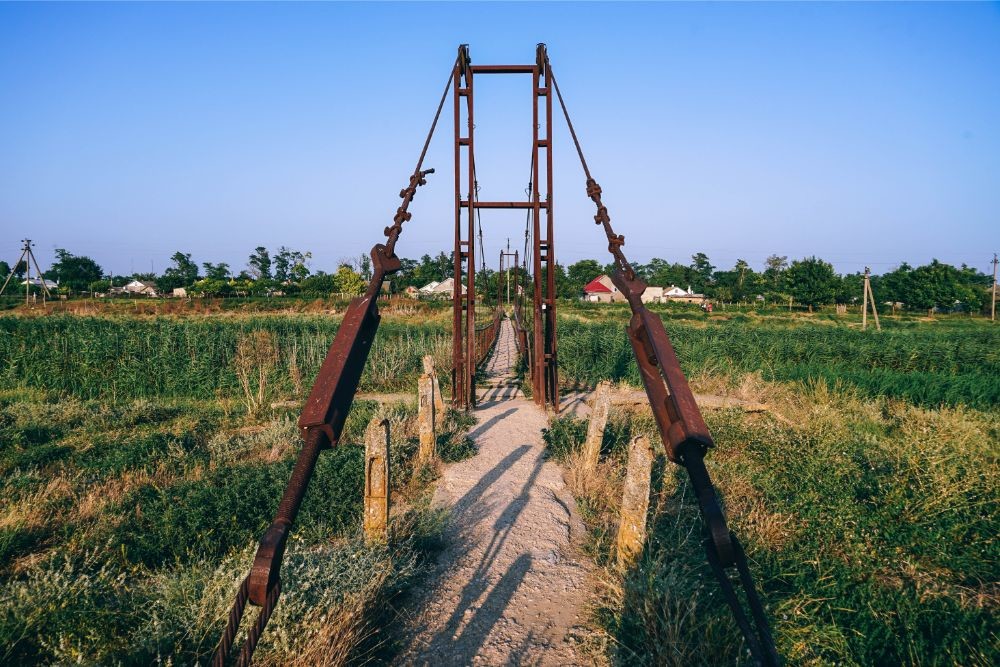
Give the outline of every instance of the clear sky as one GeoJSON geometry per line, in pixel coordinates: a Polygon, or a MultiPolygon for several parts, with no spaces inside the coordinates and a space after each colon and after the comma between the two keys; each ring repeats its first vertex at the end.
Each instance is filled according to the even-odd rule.
{"type": "MultiPolygon", "coordinates": [[[[686,261],[702,250],[722,269],[743,257],[759,268],[767,254],[822,256],[842,271],[891,269],[901,261],[967,263],[985,271],[1000,245],[1000,8],[995,4],[180,4],[0,4],[0,258],[14,262],[22,236],[34,238],[44,265],[58,246],[92,257],[115,273],[164,269],[173,251],[191,252],[195,261],[228,261],[237,271],[257,244],[313,251],[313,268],[333,271],[339,259],[360,254],[380,240],[413,166],[459,43],[468,42],[475,64],[531,63],[536,43],[544,40],[591,166],[631,259],[686,261]]],[[[477,163],[483,200],[521,198],[526,185],[530,142],[530,78],[494,77],[477,80],[477,163]]],[[[556,255],[562,263],[608,256],[567,131],[560,121],[555,136],[556,255]]],[[[415,201],[397,251],[408,258],[452,248],[451,113],[448,107],[426,164],[439,170],[415,201]]],[[[485,212],[483,219],[489,263],[507,238],[523,242],[524,212],[485,212]]]]}

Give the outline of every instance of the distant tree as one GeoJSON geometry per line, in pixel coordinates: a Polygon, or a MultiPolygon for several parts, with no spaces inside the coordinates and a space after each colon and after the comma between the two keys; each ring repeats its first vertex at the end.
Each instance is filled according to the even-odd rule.
{"type": "Polygon", "coordinates": [[[9,264],[5,261],[0,260],[0,278],[6,278],[6,276],[10,274],[11,268],[9,264]]]}
{"type": "Polygon", "coordinates": [[[273,257],[274,279],[280,283],[293,282],[303,279],[309,275],[307,263],[312,257],[311,252],[304,252],[293,250],[282,245],[273,257]]]}
{"type": "Polygon", "coordinates": [[[168,291],[178,288],[190,286],[198,279],[198,265],[191,258],[191,254],[177,251],[171,257],[172,266],[168,267],[157,281],[157,286],[163,291],[168,291]]]}
{"type": "Polygon", "coordinates": [[[864,275],[860,272],[856,272],[851,274],[845,274],[838,279],[834,296],[834,301],[838,304],[849,304],[854,303],[863,299],[864,281],[864,275]]]}
{"type": "Polygon", "coordinates": [[[91,258],[84,256],[76,256],[64,249],[59,248],[55,250],[56,260],[44,274],[44,278],[57,281],[61,286],[77,291],[86,291],[91,283],[100,280],[103,274],[101,267],[91,258]]]}
{"type": "Polygon", "coordinates": [[[590,259],[585,259],[576,262],[570,265],[567,270],[567,279],[568,287],[572,297],[577,297],[582,295],[583,289],[587,284],[602,273],[602,267],[596,260],[590,259]]]}
{"type": "Polygon", "coordinates": [[[436,273],[433,279],[441,281],[453,276],[454,270],[454,252],[446,254],[442,250],[434,259],[434,264],[436,268],[436,273]]]}
{"type": "Polygon", "coordinates": [[[765,269],[763,273],[768,289],[778,293],[784,289],[783,276],[788,267],[787,256],[780,256],[775,254],[768,257],[765,261],[765,269]]]}
{"type": "Polygon", "coordinates": [[[250,276],[255,280],[259,280],[263,279],[268,280],[272,278],[271,267],[272,266],[271,259],[266,248],[262,246],[258,246],[248,259],[248,268],[250,276]]]}
{"type": "Polygon", "coordinates": [[[715,297],[721,300],[744,301],[750,301],[760,290],[758,276],[744,259],[738,259],[733,269],[726,271],[716,271],[713,275],[714,284],[712,288],[715,297]]]}
{"type": "Polygon", "coordinates": [[[217,280],[227,280],[231,272],[229,265],[227,263],[223,262],[216,264],[209,262],[204,262],[202,265],[204,269],[206,279],[217,280]]]}
{"type": "Polygon", "coordinates": [[[831,264],[813,256],[802,260],[792,262],[786,272],[786,278],[789,291],[797,301],[808,306],[810,311],[816,306],[833,302],[838,283],[838,279],[831,264]]]}
{"type": "Polygon", "coordinates": [[[659,258],[654,257],[648,264],[637,268],[638,271],[649,284],[662,287],[679,286],[686,286],[692,282],[692,268],[679,263],[671,263],[659,258]]]}
{"type": "Polygon", "coordinates": [[[692,256],[692,261],[690,266],[691,272],[691,282],[696,292],[704,293],[708,290],[712,283],[714,267],[710,262],[708,257],[705,253],[699,252],[692,256]]]}
{"type": "Polygon", "coordinates": [[[929,265],[921,266],[910,271],[905,282],[901,300],[910,308],[931,310],[935,308],[950,310],[959,305],[968,310],[977,310],[982,307],[983,299],[982,289],[977,289],[977,283],[969,284],[969,275],[953,266],[934,260],[929,265]]]}
{"type": "Polygon", "coordinates": [[[366,282],[370,281],[373,275],[371,257],[367,254],[361,254],[358,259],[358,269],[361,276],[366,282]]]}
{"type": "Polygon", "coordinates": [[[337,276],[320,272],[304,279],[300,284],[301,292],[318,296],[325,296],[340,291],[337,280],[337,276]]]}
{"type": "Polygon", "coordinates": [[[26,260],[21,260],[14,266],[13,270],[14,276],[19,280],[23,279],[27,271],[28,267],[26,260]]]}
{"type": "Polygon", "coordinates": [[[365,282],[358,273],[356,273],[349,265],[343,264],[337,270],[335,276],[335,281],[338,292],[355,295],[361,293],[365,287],[365,282]]]}

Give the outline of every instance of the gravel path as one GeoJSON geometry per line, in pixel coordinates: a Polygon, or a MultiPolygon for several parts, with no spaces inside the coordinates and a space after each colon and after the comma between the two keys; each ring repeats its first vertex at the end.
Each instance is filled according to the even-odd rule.
{"type": "MultiPolygon", "coordinates": [[[[593,663],[577,646],[585,634],[584,617],[591,566],[573,545],[583,537],[583,528],[558,466],[544,459],[541,429],[547,425],[546,415],[530,402],[504,390],[483,402],[476,412],[478,423],[471,434],[480,448],[477,456],[446,468],[436,490],[435,502],[452,508],[451,520],[446,531],[446,547],[439,557],[437,570],[409,611],[407,646],[395,662],[402,665],[588,665],[593,663]]],[[[493,387],[486,390],[487,396],[499,386],[508,387],[514,358],[512,325],[506,320],[489,370],[493,387]]]]}

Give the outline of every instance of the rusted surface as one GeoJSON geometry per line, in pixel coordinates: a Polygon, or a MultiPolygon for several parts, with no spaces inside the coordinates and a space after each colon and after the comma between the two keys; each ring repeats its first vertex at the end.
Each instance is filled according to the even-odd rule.
{"type": "MultiPolygon", "coordinates": [[[[404,223],[411,218],[408,208],[419,186],[426,184],[426,177],[433,169],[422,170],[422,164],[447,95],[446,87],[409,183],[400,193],[402,201],[393,218],[393,224],[385,228],[386,242],[375,245],[371,251],[373,274],[364,295],[352,301],[318,374],[299,420],[303,444],[275,517],[262,538],[249,573],[236,595],[227,626],[213,660],[219,667],[226,664],[248,602],[262,608],[240,652],[238,664],[248,664],[280,594],[280,569],[289,533],[302,503],[321,451],[338,443],[380,321],[376,300],[384,278],[399,270],[401,263],[394,250],[404,223]]],[[[460,69],[457,61],[453,71],[460,69]]]]}
{"type": "Polygon", "coordinates": [[[515,313],[515,325],[519,350],[528,364],[535,402],[558,412],[559,407],[556,338],[555,260],[554,240],[552,146],[552,106],[545,45],[540,43],[536,50],[536,62],[532,65],[472,65],[467,45],[459,47],[459,66],[455,71],[453,85],[454,111],[455,207],[453,319],[453,406],[462,409],[473,407],[475,400],[474,374],[485,346],[483,334],[475,325],[476,239],[472,229],[479,209],[527,209],[533,229],[532,263],[534,316],[532,322],[533,331],[530,337],[521,313],[515,313]],[[533,135],[531,161],[531,183],[527,201],[480,201],[475,173],[474,106],[474,74],[532,74],[533,135]],[[466,278],[466,293],[462,294],[461,279],[466,278]]]}
{"type": "MultiPolygon", "coordinates": [[[[646,286],[623,255],[624,237],[614,233],[600,187],[590,173],[551,68],[544,43],[537,46],[535,65],[472,66],[467,45],[461,46],[416,167],[400,195],[402,201],[385,233],[387,241],[372,248],[373,275],[363,295],[352,302],[323,363],[298,422],[304,442],[275,518],[263,536],[249,574],[239,588],[213,663],[220,667],[226,663],[248,603],[262,607],[240,652],[238,663],[247,665],[281,593],[280,568],[287,541],[321,451],[338,444],[380,321],[377,300],[383,280],[401,267],[394,250],[404,223],[412,217],[407,208],[432,169],[422,170],[422,164],[450,88],[454,96],[455,205],[452,392],[455,407],[470,408],[475,403],[474,374],[477,365],[488,355],[501,326],[500,294],[490,322],[478,328],[475,321],[476,292],[475,223],[479,208],[527,208],[532,233],[533,316],[527,322],[520,271],[512,311],[518,347],[530,370],[535,402],[544,407],[559,410],[556,339],[555,259],[553,226],[552,91],[557,95],[585,173],[587,194],[596,206],[595,222],[603,227],[613,259],[612,280],[631,306],[632,317],[626,329],[667,456],[687,469],[706,526],[706,555],[757,664],[778,665],[778,658],[763,607],[752,582],[743,549],[729,528],[703,459],[713,443],[660,318],[646,309],[640,298],[646,286]],[[531,73],[534,127],[528,202],[479,202],[475,168],[473,74],[531,73]],[[735,567],[756,629],[752,627],[726,571],[735,567]],[[465,133],[460,112],[465,99],[465,133]],[[540,189],[544,170],[545,190],[540,189]]],[[[527,275],[527,255],[522,268],[527,275]]]]}
{"type": "Polygon", "coordinates": [[[546,57],[545,69],[558,98],[586,177],[586,191],[596,208],[595,223],[603,227],[614,266],[611,279],[630,305],[632,317],[626,329],[666,454],[672,461],[685,467],[698,500],[707,538],[705,542],[706,554],[756,663],[764,665],[777,665],[779,661],[768,622],[751,577],[742,548],[727,526],[726,519],[703,459],[713,442],[659,316],[647,310],[640,299],[647,286],[636,273],[623,253],[625,237],[614,232],[607,207],[603,204],[601,187],[591,175],[559,88],[546,57]],[[752,629],[725,571],[730,568],[736,568],[757,630],[752,629]]]}

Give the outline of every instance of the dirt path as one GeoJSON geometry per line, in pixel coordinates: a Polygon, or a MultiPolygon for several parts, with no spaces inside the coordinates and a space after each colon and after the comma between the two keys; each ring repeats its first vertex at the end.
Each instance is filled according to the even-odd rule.
{"type": "Polygon", "coordinates": [[[510,372],[516,355],[511,325],[506,321],[489,369],[491,384],[476,414],[478,424],[471,433],[480,450],[472,459],[448,466],[438,484],[434,502],[450,507],[453,513],[446,531],[446,547],[439,557],[437,569],[411,610],[407,645],[395,663],[402,665],[587,665],[592,663],[577,647],[586,630],[583,625],[590,566],[573,545],[583,537],[583,529],[557,464],[544,461],[541,430],[547,423],[545,414],[510,387],[510,372]]]}

